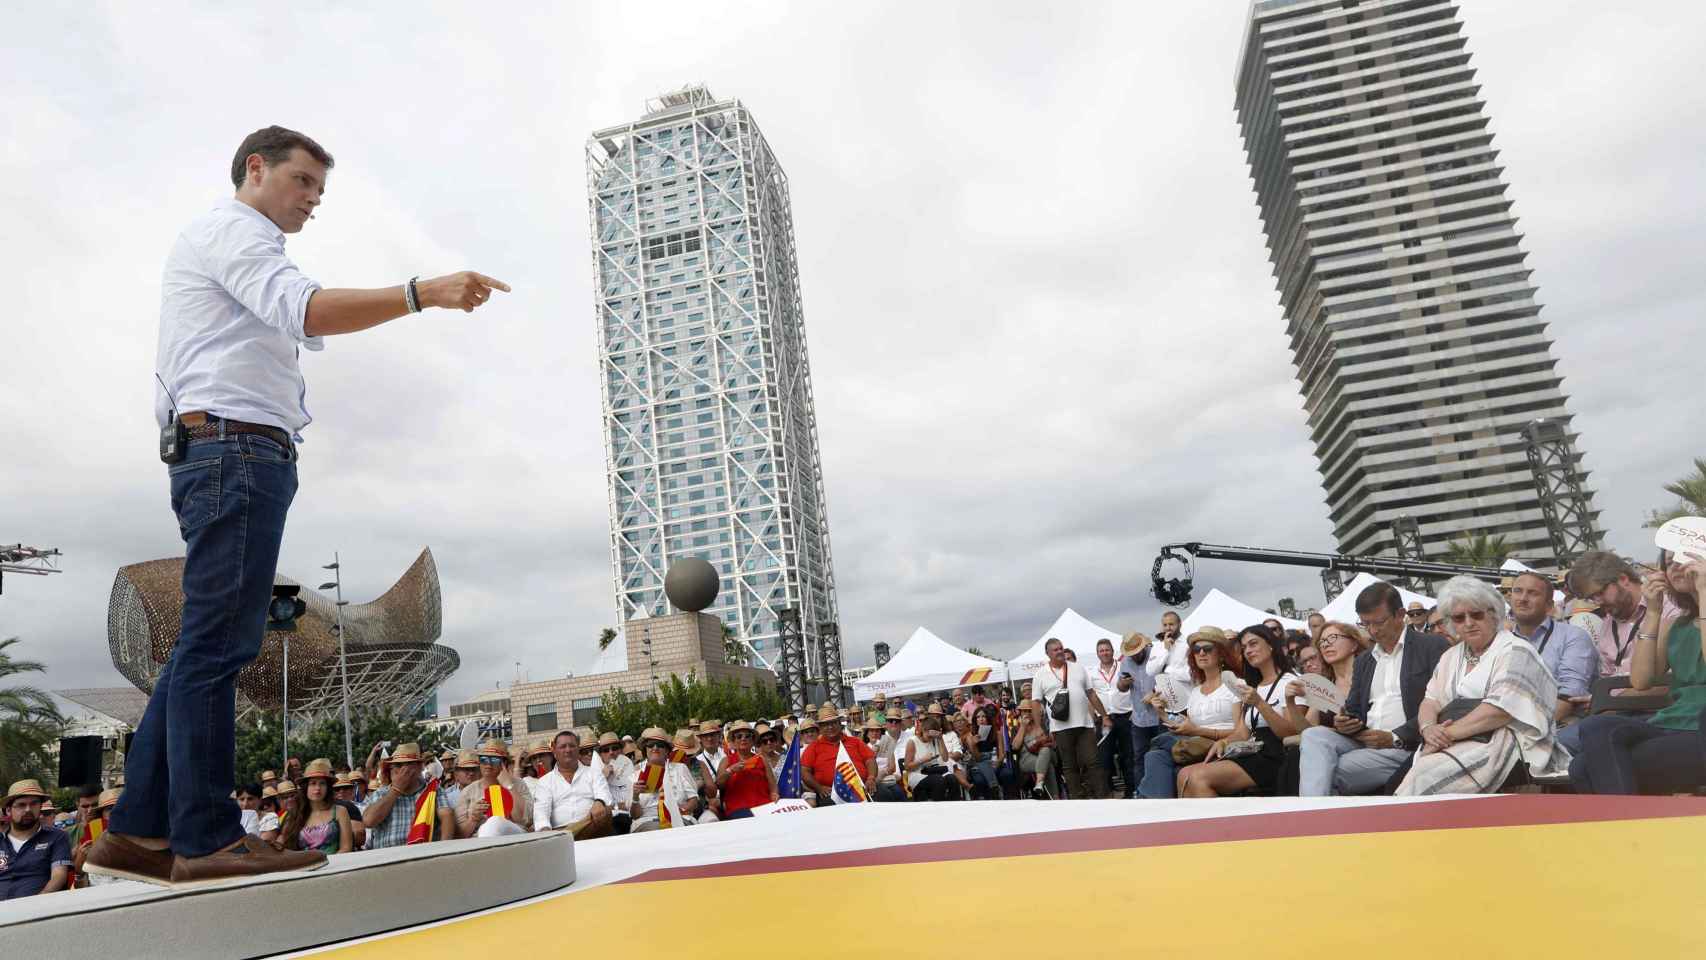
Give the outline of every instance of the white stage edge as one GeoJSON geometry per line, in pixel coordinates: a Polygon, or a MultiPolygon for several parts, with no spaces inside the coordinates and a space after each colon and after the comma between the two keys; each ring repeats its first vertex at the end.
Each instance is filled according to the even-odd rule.
{"type": "Polygon", "coordinates": [[[0,903],[0,941],[6,944],[6,955],[37,960],[76,957],[144,958],[257,957],[302,950],[491,909],[564,889],[576,880],[574,840],[565,833],[556,832],[501,838],[464,840],[339,855],[319,870],[239,879],[181,889],[123,881],[82,890],[0,903]]]}

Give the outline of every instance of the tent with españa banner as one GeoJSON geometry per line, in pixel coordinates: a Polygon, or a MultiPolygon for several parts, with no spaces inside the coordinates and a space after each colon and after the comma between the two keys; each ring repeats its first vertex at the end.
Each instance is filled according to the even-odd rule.
{"type": "Polygon", "coordinates": [[[919,627],[906,642],[881,669],[853,684],[856,701],[869,701],[879,693],[889,696],[944,690],[986,683],[997,683],[1003,679],[1003,663],[962,650],[943,640],[924,627],[919,627]]]}

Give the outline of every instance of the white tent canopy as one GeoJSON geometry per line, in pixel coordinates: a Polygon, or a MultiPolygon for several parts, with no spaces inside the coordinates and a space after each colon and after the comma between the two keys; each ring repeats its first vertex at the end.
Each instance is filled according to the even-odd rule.
{"type": "Polygon", "coordinates": [[[1224,593],[1217,588],[1211,588],[1209,592],[1195,608],[1181,621],[1181,635],[1188,638],[1196,629],[1207,626],[1217,627],[1231,631],[1236,631],[1271,618],[1281,623],[1283,628],[1289,630],[1306,630],[1306,622],[1281,617],[1251,606],[1224,593]]]}
{"type": "Polygon", "coordinates": [[[1096,647],[1098,641],[1105,638],[1113,642],[1117,654],[1123,634],[1101,627],[1070,608],[1066,608],[1049,629],[1030,648],[1008,661],[1013,681],[1028,679],[1048,660],[1043,648],[1049,638],[1057,638],[1076,654],[1079,663],[1085,666],[1097,662],[1096,647]]]}
{"type": "Polygon", "coordinates": [[[1002,681],[1002,663],[964,651],[943,640],[924,627],[920,627],[881,669],[854,683],[854,698],[861,702],[871,700],[879,693],[889,696],[952,689],[959,687],[1002,681]]]}
{"type": "MultiPolygon", "coordinates": [[[[1356,600],[1362,591],[1381,580],[1370,573],[1364,572],[1357,574],[1337,597],[1323,607],[1320,612],[1327,620],[1355,624],[1359,619],[1355,607],[1356,600]]],[[[1410,603],[1419,601],[1425,609],[1431,609],[1437,604],[1434,598],[1398,587],[1403,606],[1407,609],[1410,603]]]]}

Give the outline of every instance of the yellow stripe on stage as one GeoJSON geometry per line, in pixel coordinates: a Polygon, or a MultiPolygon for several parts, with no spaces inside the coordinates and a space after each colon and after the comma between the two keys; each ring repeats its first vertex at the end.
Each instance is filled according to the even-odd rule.
{"type": "MultiPolygon", "coordinates": [[[[574,929],[560,956],[603,952],[664,956],[681,951],[683,931],[675,924],[587,922],[587,917],[654,918],[676,914],[684,902],[763,904],[769,920],[755,921],[738,910],[698,913],[693,922],[693,956],[743,958],[801,951],[819,957],[871,957],[869,937],[812,935],[810,948],[801,948],[800,930],[863,929],[881,911],[881,944],[942,944],[939,912],[888,909],[898,891],[949,891],[963,903],[998,903],[1024,889],[1072,904],[1069,939],[1044,955],[1124,955],[1133,935],[1153,945],[1158,956],[1181,951],[1217,956],[1256,955],[1268,960],[1360,955],[1375,947],[1383,957],[1429,959],[1481,956],[1571,958],[1698,956],[1706,947],[1706,929],[1698,921],[1698,892],[1706,883],[1706,816],[1512,827],[1434,830],[1254,840],[606,885],[521,907],[329,951],[340,957],[408,960],[490,950],[520,930],[574,929]],[[1171,899],[1197,919],[1148,930],[1132,926],[1135,905],[1171,899]],[[1280,909],[1274,897],[1306,907],[1280,909]],[[1603,878],[1605,869],[1617,870],[1616,883],[1603,878]],[[777,918],[802,918],[803,928],[777,918]]],[[[1001,955],[1049,941],[1047,918],[955,924],[952,936],[956,953],[1001,955]]]]}

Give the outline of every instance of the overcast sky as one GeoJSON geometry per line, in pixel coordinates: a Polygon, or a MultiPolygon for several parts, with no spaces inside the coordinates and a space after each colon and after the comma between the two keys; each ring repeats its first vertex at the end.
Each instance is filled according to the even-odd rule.
{"type": "MultiPolygon", "coordinates": [[[[62,548],[64,574],[5,578],[0,632],[49,665],[49,688],[122,684],[105,648],[106,597],[120,564],[181,553],[150,411],[161,264],[178,229],[226,194],[232,151],[248,131],[275,122],[312,134],[337,158],[319,217],[288,243],[293,258],[325,286],[375,286],[472,267],[515,287],[473,317],[436,311],[333,342],[303,359],[313,414],[279,571],[311,583],[338,549],[353,601],[376,597],[429,545],[443,577],[445,634],[464,664],[440,692],[445,705],[525,671],[534,681],[587,667],[613,614],[583,158],[586,133],[639,116],[646,98],[693,81],[748,104],[790,177],[847,664],[869,664],[876,640],[898,646],[917,625],[1001,656],[1030,645],[1066,605],[1113,629],[1151,628],[1161,610],[1146,593],[1156,547],[1176,539],[1326,550],[1333,546],[1234,114],[1232,80],[1245,2],[1167,4],[984,3],[584,4],[502,13],[460,5],[275,5],[259,15],[224,5],[38,4],[13,12],[0,58],[0,231],[12,300],[0,325],[0,541],[62,548]]],[[[1698,76],[1701,5],[1470,0],[1463,5],[1470,42],[1612,546],[1646,555],[1652,542],[1639,520],[1706,445],[1698,411],[1706,97],[1698,76]]],[[[1321,603],[1314,571],[1204,562],[1197,580],[1264,607],[1284,595],[1321,603]]]]}

